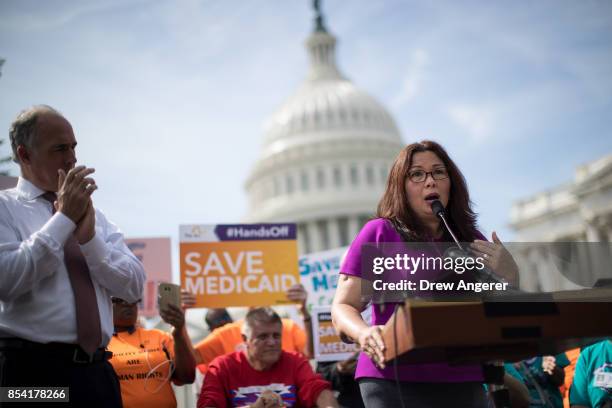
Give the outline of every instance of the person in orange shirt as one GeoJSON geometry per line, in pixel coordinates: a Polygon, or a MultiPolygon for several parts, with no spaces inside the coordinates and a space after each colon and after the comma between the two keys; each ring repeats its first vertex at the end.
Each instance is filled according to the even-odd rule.
{"type": "Polygon", "coordinates": [[[205,321],[211,333],[216,329],[233,322],[233,321],[226,308],[214,308],[208,310],[205,316],[205,321]]]}
{"type": "MultiPolygon", "coordinates": [[[[301,353],[308,358],[313,356],[312,340],[311,317],[306,306],[307,294],[304,288],[301,284],[291,286],[287,293],[288,300],[299,301],[298,311],[304,322],[305,331],[291,319],[282,319],[282,349],[286,351],[297,352],[301,353]]],[[[198,364],[208,364],[216,357],[244,349],[244,343],[241,331],[243,320],[228,323],[214,329],[211,334],[204,339],[195,346],[196,354],[196,360],[198,364]]],[[[215,323],[212,318],[210,323],[215,323]]]]}
{"type": "Polygon", "coordinates": [[[124,408],[173,408],[178,406],[170,380],[179,385],[193,382],[195,377],[195,353],[185,326],[185,315],[182,309],[170,304],[167,309],[159,311],[162,319],[174,328],[172,334],[155,329],[148,330],[136,326],[138,314],[138,302],[130,303],[118,298],[113,298],[113,313],[115,332],[108,346],[113,355],[110,361],[118,376],[121,388],[121,396],[124,408]]]}
{"type": "Polygon", "coordinates": [[[563,397],[563,404],[564,408],[570,408],[569,399],[569,391],[571,386],[573,382],[574,375],[577,361],[580,355],[581,348],[576,348],[565,352],[570,364],[564,367],[565,377],[564,384],[559,387],[559,389],[563,397]]]}

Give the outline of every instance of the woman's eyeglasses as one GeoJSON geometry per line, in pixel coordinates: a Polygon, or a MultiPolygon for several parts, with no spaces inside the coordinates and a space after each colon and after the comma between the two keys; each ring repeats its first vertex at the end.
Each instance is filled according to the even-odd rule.
{"type": "Polygon", "coordinates": [[[445,168],[440,167],[433,170],[431,172],[427,172],[423,170],[413,170],[408,173],[408,177],[411,181],[415,183],[419,183],[423,182],[427,179],[427,175],[431,175],[434,180],[442,180],[448,178],[449,174],[445,168]]]}

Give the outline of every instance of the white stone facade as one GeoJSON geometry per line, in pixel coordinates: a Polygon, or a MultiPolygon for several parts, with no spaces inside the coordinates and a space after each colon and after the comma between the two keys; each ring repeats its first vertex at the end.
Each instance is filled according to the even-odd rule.
{"type": "MultiPolygon", "coordinates": [[[[576,171],[574,181],[549,191],[545,191],[515,203],[512,208],[511,217],[511,226],[516,232],[515,242],[535,243],[521,253],[522,271],[530,271],[521,275],[522,286],[528,290],[543,290],[548,291],[577,288],[578,286],[561,276],[542,272],[550,270],[544,266],[549,262],[550,254],[536,243],[571,242],[612,242],[612,153],[597,160],[579,167],[576,171]]],[[[593,255],[584,253],[583,258],[587,265],[593,262],[593,255]]],[[[584,273],[594,273],[593,268],[585,267],[584,273]]],[[[593,280],[600,276],[593,276],[593,280]]]]}

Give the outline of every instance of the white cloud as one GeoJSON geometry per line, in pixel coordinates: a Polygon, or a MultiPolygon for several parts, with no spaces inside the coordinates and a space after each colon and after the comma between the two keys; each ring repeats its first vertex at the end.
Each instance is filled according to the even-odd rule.
{"type": "Polygon", "coordinates": [[[393,107],[398,108],[415,98],[419,94],[426,75],[426,69],[429,63],[429,54],[423,49],[418,48],[412,52],[412,53],[407,72],[401,82],[401,87],[398,94],[392,99],[391,103],[393,107]]]}
{"type": "Polygon", "coordinates": [[[81,1],[83,2],[65,3],[63,8],[60,4],[53,2],[36,2],[37,10],[36,12],[29,8],[25,7],[21,10],[13,11],[5,9],[3,11],[4,16],[0,21],[0,30],[4,30],[16,32],[43,31],[60,27],[70,23],[85,15],[100,13],[104,11],[125,5],[126,1],[106,1],[102,2],[94,1],[81,1]]]}
{"type": "Polygon", "coordinates": [[[464,130],[473,142],[481,143],[492,136],[492,132],[495,116],[492,109],[475,105],[463,104],[453,104],[447,108],[447,114],[454,123],[464,130]]]}

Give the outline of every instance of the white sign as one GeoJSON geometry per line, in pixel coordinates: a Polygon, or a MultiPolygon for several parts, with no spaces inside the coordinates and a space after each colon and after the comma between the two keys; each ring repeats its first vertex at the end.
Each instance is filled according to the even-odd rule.
{"type": "Polygon", "coordinates": [[[300,279],[308,294],[307,306],[309,310],[316,306],[326,306],[331,305],[337,285],[340,269],[340,264],[343,256],[349,247],[345,247],[326,251],[309,254],[300,257],[299,262],[299,267],[300,279]]]}

